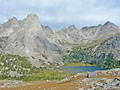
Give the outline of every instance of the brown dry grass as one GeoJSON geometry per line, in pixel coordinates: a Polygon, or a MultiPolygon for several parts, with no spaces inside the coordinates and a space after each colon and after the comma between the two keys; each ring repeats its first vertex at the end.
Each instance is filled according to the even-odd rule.
{"type": "Polygon", "coordinates": [[[40,84],[34,84],[34,83],[33,81],[33,85],[22,86],[20,87],[12,88],[8,88],[0,89],[1,90],[77,90],[76,86],[77,88],[78,86],[78,85],[72,82],[56,83],[53,82],[49,83],[47,82],[43,84],[38,83],[40,84]]]}
{"type": "MultiPolygon", "coordinates": [[[[80,90],[80,88],[87,87],[89,87],[84,83],[86,82],[81,81],[85,78],[87,77],[84,76],[77,76],[79,77],[75,77],[70,80],[70,81],[63,82],[49,81],[51,82],[43,81],[36,81],[30,82],[29,81],[30,85],[21,86],[13,88],[3,88],[5,89],[1,88],[0,90],[80,90]]],[[[107,79],[118,78],[119,77],[120,79],[120,76],[112,76],[106,75],[108,76],[102,75],[104,76],[97,76],[97,78],[109,78],[107,79]]],[[[101,82],[103,81],[99,81],[97,82],[101,82]]]]}
{"type": "Polygon", "coordinates": [[[83,83],[79,83],[83,78],[83,76],[78,76],[80,77],[72,78],[71,80],[63,82],[57,82],[53,81],[49,82],[45,81],[35,81],[31,82],[30,81],[31,85],[27,85],[13,88],[6,88],[0,89],[1,90],[78,90],[79,88],[84,86],[84,84],[83,83]]]}

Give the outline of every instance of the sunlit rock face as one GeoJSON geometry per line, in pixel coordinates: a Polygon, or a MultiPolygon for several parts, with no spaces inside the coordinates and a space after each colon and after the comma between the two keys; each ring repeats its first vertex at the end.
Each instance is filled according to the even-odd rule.
{"type": "Polygon", "coordinates": [[[0,24],[0,53],[7,53],[20,55],[29,57],[31,59],[29,59],[33,65],[38,67],[44,64],[58,64],[62,65],[62,55],[63,55],[65,50],[70,49],[73,47],[83,44],[86,44],[91,42],[95,40],[111,38],[109,37],[114,36],[119,33],[120,31],[119,27],[114,24],[110,22],[106,22],[104,25],[100,25],[96,26],[86,27],[79,29],[72,25],[63,29],[64,30],[54,30],[49,27],[50,26],[45,26],[40,23],[40,20],[38,16],[33,14],[31,14],[26,17],[26,18],[22,20],[18,20],[14,17],[3,24],[0,24]]]}
{"type": "Polygon", "coordinates": [[[0,40],[1,46],[1,53],[5,53],[16,54],[24,56],[32,57],[36,60],[35,64],[32,59],[31,62],[37,66],[38,63],[38,67],[43,61],[43,63],[48,64],[48,62],[52,63],[58,61],[56,60],[60,60],[60,57],[63,51],[63,49],[53,41],[49,37],[53,35],[54,33],[51,29],[47,27],[43,28],[41,24],[40,23],[39,17],[36,15],[31,15],[33,14],[29,15],[25,18],[26,19],[20,21],[15,18],[13,18],[9,20],[5,24],[1,25],[0,32],[1,32],[0,36],[1,42],[0,40]]]}

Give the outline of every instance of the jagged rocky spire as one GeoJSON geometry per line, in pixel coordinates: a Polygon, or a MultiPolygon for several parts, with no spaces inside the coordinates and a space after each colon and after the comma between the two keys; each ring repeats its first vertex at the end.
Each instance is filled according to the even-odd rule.
{"type": "Polygon", "coordinates": [[[24,22],[24,26],[27,27],[40,27],[41,26],[40,23],[39,17],[35,14],[30,14],[22,21],[24,22]]]}
{"type": "Polygon", "coordinates": [[[7,22],[2,25],[5,27],[18,27],[19,26],[19,22],[16,17],[12,17],[14,18],[10,18],[7,22]]]}

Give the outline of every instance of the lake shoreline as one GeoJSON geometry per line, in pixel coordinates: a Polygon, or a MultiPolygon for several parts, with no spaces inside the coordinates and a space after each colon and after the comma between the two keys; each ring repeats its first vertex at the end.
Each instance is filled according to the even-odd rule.
{"type": "Polygon", "coordinates": [[[64,71],[68,72],[72,73],[70,72],[75,73],[80,73],[83,72],[81,73],[88,72],[92,72],[97,71],[108,70],[108,69],[96,66],[64,66],[63,69],[64,71]]]}
{"type": "Polygon", "coordinates": [[[66,66],[97,66],[95,65],[82,63],[67,63],[63,65],[66,66]]]}

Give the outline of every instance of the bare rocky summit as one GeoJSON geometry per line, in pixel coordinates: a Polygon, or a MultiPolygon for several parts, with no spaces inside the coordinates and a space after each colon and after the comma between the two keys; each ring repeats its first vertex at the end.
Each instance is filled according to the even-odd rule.
{"type": "MultiPolygon", "coordinates": [[[[80,29],[77,28],[73,25],[70,26],[65,28],[62,30],[52,30],[49,26],[45,26],[41,24],[38,16],[36,15],[31,14],[26,17],[26,18],[22,20],[18,20],[14,17],[10,19],[6,22],[4,24],[0,24],[0,52],[1,54],[6,53],[24,56],[29,57],[29,59],[33,66],[39,67],[43,65],[47,65],[51,64],[58,65],[63,65],[62,58],[61,58],[66,50],[77,46],[90,43],[96,40],[107,39],[112,37],[114,39],[110,39],[112,40],[106,42],[105,46],[103,45],[101,46],[107,48],[108,44],[114,45],[109,47],[115,48],[119,50],[120,49],[118,45],[119,45],[119,35],[120,31],[119,27],[114,24],[110,22],[107,22],[103,25],[94,26],[88,27],[84,27],[80,29]],[[117,38],[116,36],[117,34],[117,38]]],[[[118,55],[116,56],[119,56],[119,54],[117,53],[118,55]]]]}

